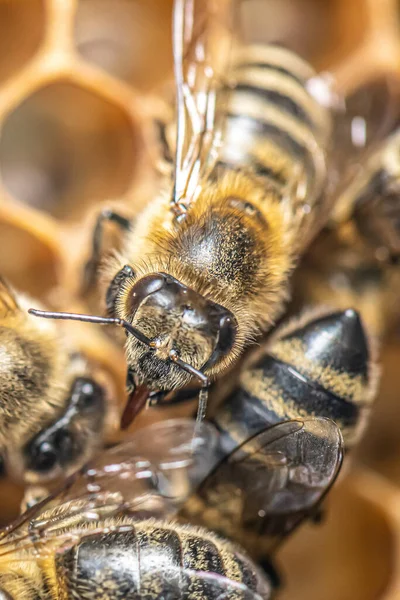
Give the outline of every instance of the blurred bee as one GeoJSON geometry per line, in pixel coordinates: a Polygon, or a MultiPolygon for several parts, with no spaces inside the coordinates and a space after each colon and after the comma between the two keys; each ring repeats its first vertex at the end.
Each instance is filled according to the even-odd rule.
{"type": "Polygon", "coordinates": [[[377,390],[378,374],[374,345],[369,339],[357,312],[350,308],[342,312],[328,311],[311,311],[279,328],[261,349],[253,354],[242,369],[238,385],[217,410],[213,421],[222,435],[224,452],[228,452],[241,443],[267,427],[289,419],[317,417],[330,418],[339,426],[343,435],[346,449],[353,447],[358,441],[365,428],[377,390]]]}
{"type": "Polygon", "coordinates": [[[31,483],[67,475],[83,465],[101,445],[111,417],[108,382],[103,372],[90,363],[72,347],[59,328],[52,324],[39,321],[27,314],[28,298],[15,294],[4,280],[0,279],[0,451],[2,470],[14,478],[31,483]]]}
{"type": "Polygon", "coordinates": [[[229,454],[224,456],[224,439],[221,440],[222,460],[200,484],[195,494],[190,497],[181,510],[180,517],[209,528],[241,544],[276,582],[278,577],[271,561],[274,553],[285,538],[290,534],[306,519],[314,519],[322,502],[335,480],[340,470],[343,456],[343,441],[340,431],[332,420],[314,417],[301,420],[285,421],[261,431],[238,446],[229,454]]]}
{"type": "Polygon", "coordinates": [[[211,480],[238,485],[243,475],[241,493],[259,491],[254,506],[262,499],[262,505],[270,510],[269,517],[259,515],[258,521],[278,527],[275,512],[280,507],[281,537],[290,531],[333,482],[338,470],[342,451],[340,433],[332,422],[322,419],[284,423],[251,440],[208,474],[214,462],[218,444],[217,434],[209,424],[200,426],[189,420],[166,421],[138,432],[132,441],[115,447],[68,481],[64,489],[34,506],[18,520],[0,533],[0,589],[7,598],[104,598],[108,599],[168,597],[185,600],[196,598],[219,600],[229,597],[244,600],[269,600],[273,595],[273,582],[240,548],[205,529],[171,521],[185,503],[192,488],[198,488],[204,496],[211,480]]]}
{"type": "Polygon", "coordinates": [[[168,438],[168,445],[158,452],[153,442],[150,460],[143,455],[143,441],[155,436],[150,428],[141,439],[115,448],[68,482],[65,489],[34,506],[18,520],[0,533],[0,595],[7,598],[32,600],[38,598],[102,598],[112,600],[158,598],[223,600],[228,597],[240,600],[270,600],[273,588],[268,579],[241,549],[210,532],[193,526],[171,522],[182,490],[176,490],[176,477],[180,471],[193,476],[196,465],[208,462],[209,448],[215,446],[213,432],[204,428],[194,437],[194,425],[174,421],[157,427],[157,440],[168,438]]]}
{"type": "Polygon", "coordinates": [[[332,218],[336,227],[343,227],[347,225],[347,236],[351,235],[348,229],[352,228],[354,238],[359,237],[374,254],[377,260],[391,264],[397,264],[400,256],[400,129],[397,129],[375,149],[360,167],[355,175],[339,196],[332,218]]]}
{"type": "MultiPolygon", "coordinates": [[[[176,146],[172,191],[154,200],[133,225],[125,218],[110,210],[100,215],[93,238],[93,255],[87,266],[90,273],[98,262],[104,220],[112,220],[127,231],[122,251],[108,266],[106,301],[109,318],[59,313],[30,312],[39,316],[115,324],[124,328],[127,334],[128,390],[146,386],[157,401],[167,392],[184,386],[196,377],[202,384],[197,418],[204,417],[209,379],[226,370],[256,335],[270,327],[281,313],[289,294],[288,287],[289,276],[302,252],[323,224],[329,213],[326,197],[322,194],[326,178],[325,155],[330,129],[330,112],[318,103],[307,89],[307,83],[315,74],[310,66],[289,51],[273,46],[245,47],[235,54],[231,52],[233,1],[197,0],[176,0],[174,16],[174,51],[177,109],[176,146]]],[[[132,411],[131,418],[142,407],[148,396],[138,390],[132,411]]]]}
{"type": "Polygon", "coordinates": [[[294,302],[297,307],[311,302],[320,303],[334,302],[336,307],[352,306],[359,310],[365,322],[376,337],[383,338],[399,320],[398,298],[400,287],[399,253],[400,247],[399,219],[400,211],[400,132],[397,130],[375,148],[358,167],[353,176],[344,185],[332,214],[329,226],[311,246],[299,270],[294,276],[294,302]]]}

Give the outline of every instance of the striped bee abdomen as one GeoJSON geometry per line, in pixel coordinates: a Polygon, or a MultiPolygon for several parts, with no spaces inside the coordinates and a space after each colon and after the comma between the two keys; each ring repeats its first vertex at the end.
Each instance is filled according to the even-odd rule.
{"type": "Polygon", "coordinates": [[[242,49],[235,59],[232,78],[235,83],[227,104],[227,119],[220,162],[227,167],[248,168],[260,176],[265,178],[284,195],[294,189],[293,196],[297,194],[301,197],[292,201],[305,200],[311,209],[318,200],[325,178],[325,150],[330,131],[330,112],[320,105],[307,89],[306,82],[316,74],[309,65],[287,50],[273,46],[250,46],[242,49]]]}
{"type": "Polygon", "coordinates": [[[268,600],[270,596],[270,584],[251,561],[230,544],[199,528],[159,522],[152,520],[135,523],[132,519],[115,532],[87,535],[80,543],[64,553],[57,560],[57,571],[71,598],[103,598],[116,600],[124,598],[135,600],[152,600],[157,598],[189,600],[193,598],[215,600],[228,597],[234,600],[268,600]]]}
{"type": "Polygon", "coordinates": [[[326,417],[335,421],[342,430],[347,448],[351,447],[357,440],[364,425],[376,390],[376,381],[374,365],[370,358],[370,348],[363,326],[357,313],[351,309],[343,312],[329,313],[310,320],[289,324],[267,347],[262,355],[242,373],[239,386],[224,403],[215,417],[216,424],[223,433],[224,450],[228,450],[266,427],[286,420],[316,416],[326,417]]]}

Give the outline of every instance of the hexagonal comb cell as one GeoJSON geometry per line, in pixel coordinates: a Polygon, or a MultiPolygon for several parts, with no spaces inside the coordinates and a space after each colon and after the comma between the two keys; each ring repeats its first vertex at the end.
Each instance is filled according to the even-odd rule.
{"type": "Polygon", "coordinates": [[[280,563],[285,574],[285,586],[280,597],[283,600],[368,600],[384,599],[389,600],[397,600],[400,587],[399,569],[400,533],[399,528],[400,508],[400,492],[384,480],[370,472],[353,470],[332,492],[326,503],[327,514],[321,525],[307,525],[290,540],[279,556],[280,563]]]}
{"type": "Polygon", "coordinates": [[[170,74],[172,69],[171,50],[171,26],[172,2],[168,0],[79,0],[75,22],[75,43],[78,51],[84,59],[103,69],[114,76],[124,80],[141,89],[149,89],[170,74]]]}
{"type": "Polygon", "coordinates": [[[361,0],[349,3],[344,0],[329,0],[322,2],[318,0],[271,0],[267,2],[263,0],[246,0],[241,6],[242,27],[245,40],[255,42],[270,42],[284,45],[310,61],[318,67],[330,65],[341,56],[346,55],[358,45],[363,36],[367,15],[365,3],[361,0]]]}
{"type": "Polygon", "coordinates": [[[4,276],[18,289],[42,299],[58,284],[60,272],[62,265],[62,257],[55,229],[48,220],[30,211],[26,211],[19,207],[14,207],[7,203],[0,204],[0,274],[4,276]]]}
{"type": "Polygon", "coordinates": [[[0,145],[0,169],[5,186],[14,197],[35,208],[46,212],[56,217],[68,220],[80,217],[91,203],[111,197],[118,197],[126,192],[134,176],[135,158],[139,150],[139,134],[123,109],[94,93],[67,81],[60,81],[38,91],[28,98],[5,120],[0,145]]]}
{"type": "Polygon", "coordinates": [[[0,83],[14,74],[28,61],[32,58],[40,46],[44,36],[45,25],[44,10],[44,0],[0,0],[0,83]]]}

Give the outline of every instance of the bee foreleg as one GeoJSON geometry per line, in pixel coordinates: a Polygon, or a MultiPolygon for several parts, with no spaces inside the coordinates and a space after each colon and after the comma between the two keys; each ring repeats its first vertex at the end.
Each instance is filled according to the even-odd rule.
{"type": "Polygon", "coordinates": [[[324,522],[326,517],[326,510],[324,506],[320,505],[317,505],[310,515],[310,520],[313,524],[318,525],[324,522]]]}
{"type": "MultiPolygon", "coordinates": [[[[174,160],[174,153],[170,146],[168,139],[167,130],[167,123],[159,119],[155,119],[154,123],[157,133],[158,140],[160,144],[161,150],[161,158],[163,165],[167,165],[169,170],[173,164],[174,160]]],[[[164,168],[160,170],[165,170],[164,168]]]]}
{"type": "Polygon", "coordinates": [[[130,277],[134,277],[134,273],[133,269],[129,265],[125,265],[115,276],[112,280],[107,290],[106,295],[106,304],[107,314],[110,316],[115,316],[115,302],[118,294],[121,288],[123,281],[130,277]]]}
{"type": "Polygon", "coordinates": [[[259,565],[263,570],[266,574],[272,586],[275,590],[282,588],[282,578],[275,565],[270,558],[260,559],[259,565]]]}
{"type": "Polygon", "coordinates": [[[84,294],[88,293],[96,282],[97,277],[97,273],[101,258],[104,233],[104,222],[110,222],[115,223],[121,230],[126,231],[130,229],[131,225],[131,220],[112,210],[105,209],[98,215],[94,229],[92,239],[92,246],[91,255],[84,268],[82,288],[84,294]]]}
{"type": "Polygon", "coordinates": [[[126,376],[126,381],[125,383],[127,395],[129,395],[135,392],[137,385],[136,387],[135,376],[134,372],[132,369],[128,368],[126,376]]]}
{"type": "Polygon", "coordinates": [[[163,401],[165,397],[169,392],[165,391],[159,391],[155,392],[151,392],[149,396],[148,402],[148,406],[151,407],[157,406],[163,403],[163,401]]]}

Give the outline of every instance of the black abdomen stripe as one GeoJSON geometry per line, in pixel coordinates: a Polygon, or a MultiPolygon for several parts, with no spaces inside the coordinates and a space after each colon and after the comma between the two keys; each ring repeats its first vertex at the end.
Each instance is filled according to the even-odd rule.
{"type": "Polygon", "coordinates": [[[236,53],[235,62],[235,68],[245,69],[250,66],[255,66],[264,69],[273,70],[280,73],[285,74],[304,85],[309,79],[315,75],[313,68],[305,61],[296,55],[282,47],[273,45],[249,45],[243,47],[236,53]]]}
{"type": "Polygon", "coordinates": [[[315,74],[310,66],[287,50],[271,46],[246,48],[238,58],[233,71],[233,78],[235,85],[229,97],[225,139],[220,160],[234,168],[242,168],[246,165],[275,186],[284,171],[286,178],[280,188],[287,194],[285,187],[289,184],[289,189],[296,189],[296,181],[303,181],[306,185],[307,202],[311,206],[321,194],[326,172],[325,165],[325,148],[330,130],[330,117],[328,111],[318,103],[306,88],[306,81],[315,74]]]}
{"type": "Polygon", "coordinates": [[[348,401],[325,389],[317,383],[296,372],[291,366],[278,360],[272,356],[266,355],[258,366],[259,375],[254,374],[252,379],[255,386],[260,379],[267,382],[264,393],[259,392],[256,396],[250,389],[242,386],[233,392],[220,408],[215,417],[215,423],[223,435],[224,451],[231,451],[235,446],[269,426],[291,419],[315,416],[330,418],[343,428],[352,428],[357,424],[360,414],[360,407],[354,403],[348,401]]]}
{"type": "Polygon", "coordinates": [[[307,126],[314,129],[314,124],[308,113],[289,96],[282,93],[276,90],[267,89],[244,83],[239,83],[235,89],[240,92],[242,91],[264,98],[269,103],[273,104],[285,112],[298,119],[307,126]]]}

